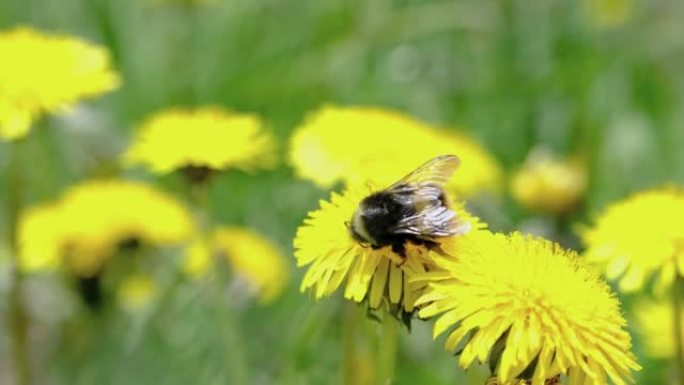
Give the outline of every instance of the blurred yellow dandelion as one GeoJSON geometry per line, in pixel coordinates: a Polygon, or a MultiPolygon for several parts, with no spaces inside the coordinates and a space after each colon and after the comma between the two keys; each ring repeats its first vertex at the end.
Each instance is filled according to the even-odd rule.
{"type": "Polygon", "coordinates": [[[201,277],[213,266],[212,249],[208,239],[202,234],[196,233],[188,244],[185,249],[182,269],[184,273],[191,277],[196,279],[201,277]]]}
{"type": "Polygon", "coordinates": [[[31,123],[44,114],[65,110],[83,98],[93,97],[116,88],[119,84],[118,75],[112,70],[108,51],[105,48],[90,44],[73,37],[55,34],[45,34],[29,28],[16,28],[6,31],[0,32],[0,97],[0,139],[10,140],[20,138],[28,134],[31,123]]]}
{"type": "Polygon", "coordinates": [[[27,210],[21,217],[19,225],[20,256],[22,268],[29,269],[54,267],[56,261],[66,258],[71,269],[81,276],[89,276],[97,273],[108,258],[113,255],[120,244],[131,239],[156,245],[167,245],[182,242],[188,238],[192,230],[192,218],[186,209],[170,197],[142,183],[118,180],[103,180],[86,182],[71,188],[56,203],[27,210]],[[51,246],[35,244],[49,241],[51,246]]]}
{"type": "Polygon", "coordinates": [[[256,295],[262,303],[270,303],[280,295],[289,282],[290,274],[285,258],[276,245],[260,234],[249,229],[233,226],[223,226],[215,229],[208,235],[196,234],[186,249],[183,269],[185,273],[194,278],[199,278],[205,275],[214,265],[214,257],[218,255],[225,257],[238,281],[245,284],[248,290],[256,295]]]}
{"type": "MultiPolygon", "coordinates": [[[[302,291],[311,290],[316,299],[332,294],[346,279],[345,298],[358,302],[368,300],[370,308],[377,308],[383,303],[402,305],[404,310],[408,312],[413,311],[415,302],[424,284],[412,282],[406,277],[416,272],[424,272],[430,268],[431,260],[427,259],[427,249],[423,246],[407,244],[405,259],[393,252],[389,246],[376,249],[362,246],[351,235],[347,225],[362,200],[375,190],[369,184],[363,187],[355,186],[351,187],[341,194],[333,193],[329,201],[321,201],[319,209],[310,213],[298,230],[294,242],[296,260],[299,267],[309,266],[300,286],[302,291]]],[[[463,205],[458,203],[451,206],[463,222],[468,222],[473,230],[485,226],[464,210],[463,205]]]]}
{"type": "Polygon", "coordinates": [[[434,326],[435,337],[449,330],[445,348],[453,353],[460,350],[459,364],[466,369],[475,361],[483,362],[488,360],[494,375],[500,383],[511,383],[518,379],[529,380],[532,385],[540,385],[562,374],[567,376],[568,384],[606,384],[609,377],[614,384],[622,385],[633,381],[630,371],[640,369],[632,353],[630,336],[624,329],[626,323],[621,315],[618,301],[605,283],[578,263],[576,254],[545,240],[516,234],[506,235],[478,231],[450,245],[449,254],[458,255],[458,259],[436,254],[434,261],[442,269],[415,276],[416,280],[427,280],[428,287],[418,303],[424,306],[418,314],[425,318],[440,315],[434,326]]]}
{"type": "Polygon", "coordinates": [[[512,194],[516,201],[524,207],[532,211],[556,214],[563,214],[572,210],[578,203],[584,194],[587,184],[586,172],[578,162],[556,160],[547,151],[535,150],[530,155],[523,166],[514,176],[511,182],[511,188],[512,194]]]}
{"type": "Polygon", "coordinates": [[[226,111],[218,107],[206,107],[193,110],[175,109],[164,111],[152,116],[141,125],[123,159],[127,165],[143,164],[159,174],[189,167],[219,170],[231,167],[248,170],[272,166],[276,163],[275,140],[272,134],[264,130],[262,120],[254,115],[226,111]]]}
{"type": "Polygon", "coordinates": [[[270,303],[279,296],[289,281],[289,269],[284,256],[273,243],[263,236],[251,230],[238,227],[220,227],[213,232],[212,243],[217,251],[227,257],[235,274],[239,277],[256,291],[260,300],[264,303],[270,303]]]}
{"type": "Polygon", "coordinates": [[[124,279],[120,284],[117,290],[117,299],[120,307],[125,310],[134,311],[143,308],[153,300],[157,292],[156,285],[151,276],[144,274],[135,274],[124,279]]]}
{"type": "Polygon", "coordinates": [[[34,206],[27,209],[22,214],[18,227],[19,229],[17,234],[21,257],[21,264],[23,269],[31,271],[35,270],[54,269],[60,266],[64,246],[61,232],[62,228],[62,221],[61,206],[57,203],[47,203],[34,206]]]}
{"type": "MultiPolygon", "coordinates": [[[[636,322],[635,327],[644,346],[644,350],[647,355],[654,358],[670,358],[674,356],[676,349],[675,342],[674,315],[671,301],[660,300],[656,301],[648,299],[640,299],[634,306],[633,312],[636,322]]],[[[684,335],[684,324],[681,324],[682,335],[684,335]]],[[[684,310],[682,316],[684,320],[684,310]]]]}
{"type": "Polygon", "coordinates": [[[449,181],[446,189],[467,197],[479,191],[495,191],[500,188],[501,170],[494,158],[482,147],[464,134],[436,129],[397,112],[369,107],[326,107],[309,116],[293,135],[290,143],[289,160],[299,177],[310,180],[323,187],[330,187],[339,180],[357,184],[370,180],[380,185],[392,183],[402,177],[406,170],[425,160],[444,154],[458,154],[461,160],[458,177],[449,181]]]}
{"type": "Polygon", "coordinates": [[[649,277],[656,275],[656,291],[661,292],[670,287],[677,274],[684,275],[684,192],[675,188],[665,188],[639,193],[608,206],[591,227],[581,228],[580,233],[587,247],[585,254],[588,261],[599,264],[604,267],[606,275],[610,280],[618,280],[620,289],[627,292],[641,289],[649,277]]]}

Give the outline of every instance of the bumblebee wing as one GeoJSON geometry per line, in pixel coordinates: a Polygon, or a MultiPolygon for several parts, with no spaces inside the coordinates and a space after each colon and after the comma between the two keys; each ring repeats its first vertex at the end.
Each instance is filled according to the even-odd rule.
{"type": "Polygon", "coordinates": [[[431,185],[441,187],[445,185],[451,177],[461,162],[458,157],[454,155],[443,155],[434,158],[419,167],[398,181],[388,188],[389,190],[406,185],[417,185],[415,186],[431,185]]]}
{"type": "Polygon", "coordinates": [[[454,155],[443,155],[430,160],[391,186],[387,190],[394,198],[405,206],[414,207],[415,214],[407,216],[398,221],[391,231],[397,234],[412,234],[424,238],[440,237],[453,235],[467,232],[470,225],[459,220],[455,212],[444,205],[444,193],[442,188],[450,178],[460,163],[459,158],[454,155]]]}
{"type": "Polygon", "coordinates": [[[412,234],[422,238],[442,237],[466,233],[470,228],[470,223],[460,220],[455,212],[440,203],[442,202],[438,200],[427,205],[415,214],[403,218],[393,227],[392,232],[399,234],[412,234]]]}
{"type": "Polygon", "coordinates": [[[404,234],[411,234],[426,238],[447,236],[465,233],[469,230],[469,224],[459,219],[456,213],[444,204],[443,190],[437,186],[428,184],[421,186],[410,184],[408,185],[401,185],[391,190],[395,199],[403,205],[412,207],[416,210],[414,214],[401,218],[391,230],[393,233],[404,234]]]}

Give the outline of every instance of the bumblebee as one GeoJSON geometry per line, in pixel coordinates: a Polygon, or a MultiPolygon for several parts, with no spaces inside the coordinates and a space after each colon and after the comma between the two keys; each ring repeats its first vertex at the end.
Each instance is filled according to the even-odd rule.
{"type": "Polygon", "coordinates": [[[390,246],[393,252],[404,258],[407,243],[422,245],[432,248],[439,246],[439,238],[466,233],[470,228],[469,223],[460,221],[456,214],[449,206],[443,187],[457,168],[460,162],[456,155],[443,155],[432,159],[387,188],[373,193],[362,200],[348,225],[351,236],[362,245],[368,245],[374,249],[390,246]]]}

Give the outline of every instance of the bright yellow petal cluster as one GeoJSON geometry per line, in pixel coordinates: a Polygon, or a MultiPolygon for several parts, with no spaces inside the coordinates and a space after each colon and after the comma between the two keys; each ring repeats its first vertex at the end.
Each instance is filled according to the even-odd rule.
{"type": "MultiPolygon", "coordinates": [[[[368,300],[371,308],[377,308],[386,300],[391,304],[402,304],[405,311],[412,311],[417,298],[425,284],[412,282],[406,277],[419,272],[424,272],[431,267],[431,261],[427,257],[427,250],[422,246],[407,245],[406,260],[393,252],[389,246],[375,250],[361,245],[351,237],[347,224],[361,201],[373,191],[371,186],[367,185],[363,187],[352,187],[341,194],[333,193],[329,201],[321,201],[319,209],[310,213],[298,230],[294,243],[296,260],[299,267],[309,266],[301,284],[301,291],[311,290],[317,299],[332,294],[346,279],[345,298],[358,302],[368,300]]],[[[462,220],[470,223],[475,230],[484,226],[479,220],[466,212],[461,204],[456,204],[454,209],[462,220]]]]}
{"type": "Polygon", "coordinates": [[[32,123],[43,114],[56,112],[67,108],[84,98],[93,97],[116,88],[119,84],[118,75],[112,70],[108,51],[105,48],[93,45],[72,37],[54,34],[46,34],[27,28],[16,28],[8,31],[0,32],[0,101],[0,140],[17,139],[26,135],[32,123]]]}
{"type": "Polygon", "coordinates": [[[181,242],[188,238],[192,230],[192,218],[184,207],[167,195],[141,183],[118,180],[86,182],[70,189],[56,202],[29,209],[21,216],[19,226],[19,244],[22,267],[28,270],[57,267],[65,257],[70,267],[79,275],[89,276],[98,272],[106,260],[114,254],[120,243],[132,239],[156,245],[167,245],[181,242]]]}
{"type": "Polygon", "coordinates": [[[261,235],[250,230],[237,227],[223,227],[214,231],[212,242],[216,250],[227,257],[236,274],[256,290],[259,294],[260,300],[265,303],[271,302],[279,296],[289,281],[290,272],[284,256],[274,244],[261,235]]]}
{"type": "MultiPolygon", "coordinates": [[[[635,304],[633,313],[636,319],[636,329],[644,346],[645,353],[650,357],[659,358],[671,358],[675,353],[674,313],[671,302],[662,300],[658,301],[643,299],[635,304]]],[[[684,324],[681,323],[682,335],[684,335],[684,324]]],[[[684,317],[684,310],[681,315],[684,317]]]]}
{"type": "Polygon", "coordinates": [[[563,161],[555,159],[546,152],[532,152],[523,166],[514,176],[511,182],[511,192],[516,201],[524,207],[532,211],[556,214],[563,214],[572,210],[577,204],[585,193],[587,185],[587,178],[585,170],[577,162],[563,161]]]}
{"type": "Polygon", "coordinates": [[[198,233],[186,249],[186,257],[183,269],[189,275],[196,278],[200,277],[209,271],[213,265],[215,255],[221,255],[225,257],[233,270],[234,275],[252,291],[256,293],[261,302],[265,304],[272,302],[282,294],[290,279],[290,272],[284,256],[276,245],[260,234],[245,228],[231,226],[216,228],[208,237],[198,233]]]}
{"type": "Polygon", "coordinates": [[[560,374],[567,375],[568,385],[606,385],[608,376],[614,384],[623,385],[632,380],[630,370],[639,368],[632,353],[630,336],[624,329],[625,321],[621,315],[618,301],[604,282],[578,264],[575,253],[567,251],[548,241],[518,234],[505,235],[480,231],[451,244],[447,252],[459,258],[435,255],[435,261],[440,269],[415,278],[429,283],[426,293],[417,303],[425,305],[418,314],[422,317],[439,316],[434,327],[435,336],[450,330],[445,347],[450,351],[461,350],[459,364],[466,369],[476,360],[480,362],[489,360],[500,383],[508,383],[518,378],[531,380],[532,385],[541,385],[560,374]]]}
{"type": "Polygon", "coordinates": [[[203,167],[215,170],[220,170],[230,167],[248,170],[263,167],[271,167],[276,163],[275,142],[273,135],[263,129],[263,122],[256,115],[230,112],[217,107],[205,107],[192,110],[174,109],[161,112],[147,119],[140,127],[129,149],[124,155],[124,162],[129,165],[140,164],[147,165],[153,172],[164,173],[187,167],[203,167]]]}
{"type": "Polygon", "coordinates": [[[307,118],[306,122],[296,130],[291,139],[289,159],[299,177],[310,180],[326,189],[339,181],[346,181],[355,184],[370,180],[379,185],[388,185],[403,177],[406,171],[415,168],[425,161],[439,155],[456,154],[462,161],[457,175],[447,186],[448,190],[467,196],[483,190],[499,190],[501,182],[501,170],[494,158],[472,139],[461,133],[439,130],[396,112],[370,107],[352,107],[348,108],[326,107],[307,118]]]}
{"type": "Polygon", "coordinates": [[[684,191],[673,188],[668,188],[640,193],[624,200],[614,203],[605,209],[592,226],[581,230],[581,235],[587,247],[585,254],[587,260],[604,266],[607,277],[611,280],[619,280],[621,290],[628,292],[640,289],[650,276],[656,275],[656,289],[660,292],[669,287],[677,274],[684,275],[684,191]]]}

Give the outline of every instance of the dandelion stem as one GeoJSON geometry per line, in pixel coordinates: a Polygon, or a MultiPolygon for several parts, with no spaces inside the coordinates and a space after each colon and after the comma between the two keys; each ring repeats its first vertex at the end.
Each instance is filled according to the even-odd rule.
{"type": "Polygon", "coordinates": [[[343,346],[342,384],[347,385],[389,385],[393,383],[398,342],[398,323],[385,313],[381,321],[371,320],[365,312],[360,310],[357,304],[347,302],[345,306],[342,332],[343,346]]]}
{"type": "Polygon", "coordinates": [[[382,322],[379,332],[379,336],[377,350],[377,358],[376,381],[373,383],[380,385],[389,385],[393,383],[395,369],[396,357],[398,346],[398,323],[393,319],[389,317],[385,317],[382,322]]]}
{"type": "MultiPolygon", "coordinates": [[[[240,323],[235,311],[235,305],[228,300],[225,290],[230,277],[225,264],[217,264],[212,275],[212,281],[209,289],[212,294],[212,303],[216,308],[217,331],[220,337],[224,358],[226,359],[224,377],[228,383],[238,385],[248,385],[249,368],[245,352],[245,344],[241,337],[240,323]]],[[[185,179],[188,190],[188,198],[192,203],[197,228],[201,232],[200,236],[206,237],[212,227],[212,222],[210,216],[210,204],[208,194],[208,181],[194,181],[190,179],[185,179]]]]}
{"type": "Polygon", "coordinates": [[[23,181],[21,173],[21,150],[25,141],[21,139],[10,144],[11,157],[7,173],[7,217],[8,239],[10,246],[10,252],[12,256],[12,278],[9,299],[9,318],[8,322],[14,369],[15,383],[19,385],[27,385],[31,383],[28,353],[28,319],[23,300],[23,275],[19,267],[17,231],[19,212],[22,204],[23,190],[23,181]]]}
{"type": "Polygon", "coordinates": [[[227,359],[224,375],[228,383],[238,385],[248,385],[248,366],[245,354],[245,346],[242,340],[240,328],[235,312],[234,306],[229,306],[225,293],[225,288],[228,277],[225,270],[219,266],[216,270],[215,279],[215,283],[211,289],[214,293],[217,316],[219,323],[219,332],[222,339],[223,352],[227,359]]]}
{"type": "Polygon", "coordinates": [[[673,310],[674,315],[673,319],[674,325],[676,353],[674,357],[676,361],[675,365],[677,372],[678,384],[684,385],[684,336],[682,330],[682,296],[681,292],[684,282],[684,278],[679,274],[677,274],[673,287],[673,291],[672,295],[673,301],[673,310]]]}
{"type": "Polygon", "coordinates": [[[359,383],[357,380],[358,372],[356,368],[357,352],[358,348],[357,343],[358,321],[357,310],[353,304],[349,303],[345,303],[344,308],[344,314],[342,330],[343,341],[342,384],[345,385],[355,385],[359,383]]]}

